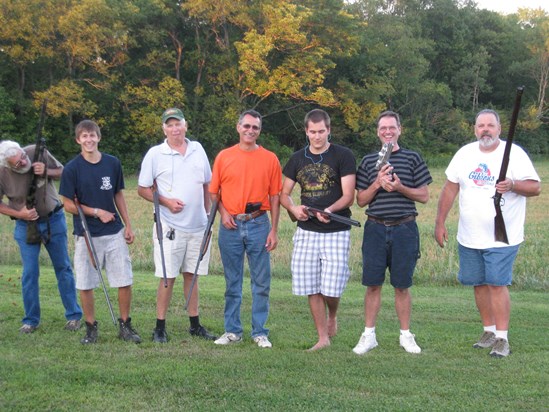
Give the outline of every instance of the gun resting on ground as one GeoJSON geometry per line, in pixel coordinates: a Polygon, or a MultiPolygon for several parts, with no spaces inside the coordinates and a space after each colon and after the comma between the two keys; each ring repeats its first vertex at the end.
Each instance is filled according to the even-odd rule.
{"type": "Polygon", "coordinates": [[[91,235],[89,230],[84,212],[79,201],[75,195],[74,202],[78,212],[84,232],[84,237],[86,244],[90,261],[92,265],[96,271],[101,283],[112,319],[115,326],[117,325],[117,323],[112,306],[103,277],[100,264],[97,256],[91,235]]]}
{"type": "Polygon", "coordinates": [[[154,186],[153,191],[154,217],[155,226],[160,249],[161,262],[162,266],[164,285],[166,289],[168,286],[166,267],[164,251],[163,246],[163,231],[161,219],[160,214],[160,205],[158,189],[154,186]]]}
{"type": "Polygon", "coordinates": [[[204,233],[199,255],[196,266],[194,271],[192,280],[186,300],[185,307],[185,311],[189,304],[192,294],[193,290],[198,274],[199,267],[202,260],[208,249],[212,234],[212,229],[215,219],[216,214],[218,209],[218,200],[212,201],[212,203],[208,220],[204,233]]]}

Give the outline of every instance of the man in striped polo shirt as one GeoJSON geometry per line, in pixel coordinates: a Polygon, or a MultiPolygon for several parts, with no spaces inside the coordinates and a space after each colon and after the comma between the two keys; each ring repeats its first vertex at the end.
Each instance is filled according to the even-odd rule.
{"type": "Polygon", "coordinates": [[[400,324],[400,344],[408,353],[420,353],[421,349],[415,341],[414,335],[410,333],[411,295],[409,289],[412,285],[412,279],[417,260],[420,255],[420,245],[418,228],[415,219],[418,213],[414,202],[426,203],[429,198],[428,185],[432,182],[432,178],[424,161],[418,153],[400,147],[398,141],[402,131],[398,114],[391,111],[385,111],[379,115],[377,122],[377,133],[382,145],[389,143],[393,145],[389,163],[376,170],[378,152],[364,156],[357,171],[357,202],[360,207],[368,206],[366,213],[368,219],[365,225],[362,249],[363,257],[363,276],[362,283],[367,287],[365,295],[365,329],[353,351],[360,356],[378,345],[375,332],[375,323],[381,304],[381,293],[387,267],[390,272],[390,281],[395,291],[395,307],[400,324]]]}

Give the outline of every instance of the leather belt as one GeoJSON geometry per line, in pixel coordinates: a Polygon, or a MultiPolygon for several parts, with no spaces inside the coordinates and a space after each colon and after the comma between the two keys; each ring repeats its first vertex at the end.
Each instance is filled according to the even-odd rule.
{"type": "Polygon", "coordinates": [[[233,215],[233,218],[240,221],[246,222],[252,219],[254,219],[266,213],[266,211],[264,210],[260,210],[252,213],[247,213],[249,214],[244,213],[235,215],[233,215]]]}
{"type": "Polygon", "coordinates": [[[413,221],[417,218],[413,215],[411,215],[400,219],[392,220],[388,220],[377,218],[372,216],[368,216],[368,220],[388,227],[393,226],[395,226],[413,221]]]}

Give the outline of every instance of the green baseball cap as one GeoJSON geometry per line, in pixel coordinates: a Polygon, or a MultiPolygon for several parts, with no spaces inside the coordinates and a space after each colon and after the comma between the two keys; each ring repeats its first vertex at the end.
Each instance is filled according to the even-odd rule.
{"type": "Polygon", "coordinates": [[[185,120],[183,113],[180,109],[176,108],[170,108],[165,111],[162,115],[162,122],[163,124],[167,122],[170,118],[174,118],[181,121],[181,120],[185,120]]]}

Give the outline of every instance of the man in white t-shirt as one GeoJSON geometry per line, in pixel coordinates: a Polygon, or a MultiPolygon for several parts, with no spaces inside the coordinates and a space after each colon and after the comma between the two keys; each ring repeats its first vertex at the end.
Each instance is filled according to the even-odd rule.
{"type": "MultiPolygon", "coordinates": [[[[157,292],[157,316],[156,325],[153,335],[153,342],[164,343],[168,340],[165,324],[168,307],[172,296],[175,279],[181,271],[183,275],[185,297],[188,297],[194,271],[198,262],[204,231],[207,224],[207,215],[211,207],[208,189],[212,174],[207,156],[200,143],[186,138],[187,124],[181,109],[172,108],[165,111],[162,116],[162,127],[166,138],[164,142],[150,149],[143,160],[138,181],[138,195],[149,201],[153,202],[153,185],[158,190],[160,207],[160,217],[164,234],[162,241],[166,267],[167,287],[164,286],[159,240],[153,228],[155,273],[160,280],[157,292]]],[[[198,297],[198,283],[193,289],[187,307],[190,323],[189,334],[214,341],[217,337],[209,333],[199,322],[198,297]]],[[[198,268],[198,275],[207,275],[210,254],[209,247],[198,268]]]]}
{"type": "Polygon", "coordinates": [[[526,197],[536,196],[540,194],[541,188],[540,179],[533,166],[532,162],[522,148],[513,144],[505,180],[497,183],[506,143],[500,140],[501,127],[498,114],[492,110],[485,109],[479,112],[476,117],[474,130],[478,141],[464,146],[455,155],[446,170],[447,180],[440,195],[435,230],[436,241],[442,248],[448,239],[448,233],[444,223],[456,197],[459,192],[459,220],[457,238],[459,246],[460,267],[458,279],[463,285],[474,286],[475,300],[485,330],[473,347],[478,348],[491,348],[490,355],[498,358],[508,356],[510,351],[507,335],[510,315],[510,298],[508,287],[512,281],[512,269],[520,245],[524,239],[524,226],[526,207],[526,197]],[[495,210],[493,197],[496,191],[502,195],[502,211],[509,243],[500,242],[495,240],[494,220],[495,210]]]}

